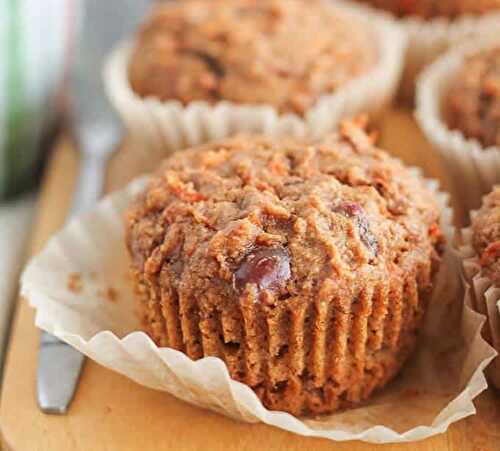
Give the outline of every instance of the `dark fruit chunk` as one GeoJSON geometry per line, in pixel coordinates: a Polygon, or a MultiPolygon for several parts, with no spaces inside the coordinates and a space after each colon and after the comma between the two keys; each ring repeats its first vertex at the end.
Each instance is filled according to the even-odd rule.
{"type": "Polygon", "coordinates": [[[233,284],[236,290],[242,291],[247,284],[255,284],[259,291],[269,290],[278,291],[284,288],[288,280],[291,276],[290,265],[290,258],[286,249],[282,247],[265,247],[261,246],[253,249],[243,260],[233,276],[233,284]]]}
{"type": "Polygon", "coordinates": [[[376,237],[372,233],[370,229],[369,222],[362,207],[358,204],[354,202],[342,202],[334,207],[334,211],[343,215],[348,218],[355,218],[356,222],[362,242],[372,251],[376,257],[378,254],[378,243],[376,237]]]}

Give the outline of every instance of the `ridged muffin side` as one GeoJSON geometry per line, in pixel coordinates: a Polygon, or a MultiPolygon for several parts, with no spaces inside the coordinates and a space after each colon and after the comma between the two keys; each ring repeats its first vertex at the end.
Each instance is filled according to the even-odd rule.
{"type": "Polygon", "coordinates": [[[165,162],[144,192],[130,208],[127,219],[127,239],[146,329],[158,345],[178,349],[194,359],[215,355],[225,361],[232,377],[251,386],[267,407],[299,415],[325,413],[355,404],[367,398],[396,374],[414,347],[442,252],[443,238],[439,228],[439,206],[431,193],[426,190],[418,176],[374,146],[372,139],[358,122],[345,122],[336,134],[320,142],[311,142],[243,136],[181,152],[165,162]]]}

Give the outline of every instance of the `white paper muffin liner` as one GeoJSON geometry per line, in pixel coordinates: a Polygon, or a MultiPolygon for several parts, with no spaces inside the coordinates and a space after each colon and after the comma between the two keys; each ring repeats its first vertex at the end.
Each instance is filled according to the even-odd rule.
{"type": "MultiPolygon", "coordinates": [[[[469,227],[461,230],[458,235],[457,247],[459,255],[462,260],[462,277],[464,285],[466,289],[465,295],[467,300],[476,311],[488,318],[485,324],[484,334],[486,338],[493,346],[498,351],[500,351],[500,288],[483,273],[480,263],[480,257],[475,250],[472,243],[473,235],[472,229],[469,227]]],[[[493,360],[492,364],[488,366],[486,373],[491,383],[500,390],[500,357],[493,360]]],[[[471,214],[471,220],[478,212],[474,210],[471,214]]]]}
{"type": "Polygon", "coordinates": [[[403,65],[403,58],[407,41],[401,30],[389,20],[382,17],[367,17],[348,6],[340,6],[344,14],[353,15],[373,31],[379,55],[378,63],[365,75],[347,83],[332,94],[323,96],[303,117],[293,114],[281,114],[270,105],[245,105],[222,101],[212,105],[203,101],[195,101],[185,106],[178,101],[161,101],[153,97],[141,98],[131,90],[128,78],[128,62],[134,43],[128,42],[121,45],[112,53],[105,68],[104,75],[108,96],[125,123],[134,142],[150,156],[164,156],[172,151],[209,141],[216,140],[238,133],[264,133],[270,135],[285,135],[301,137],[308,133],[313,137],[319,137],[334,129],[341,118],[365,112],[377,112],[390,103],[397,88],[403,65]]]}
{"type": "MultiPolygon", "coordinates": [[[[500,182],[500,148],[496,146],[485,148],[477,139],[467,139],[460,131],[449,128],[443,115],[443,106],[450,80],[460,68],[467,56],[496,44],[500,45],[500,34],[484,36],[481,40],[462,45],[447,52],[426,69],[419,78],[417,86],[417,98],[416,119],[427,138],[443,158],[457,183],[456,188],[462,199],[466,208],[470,209],[479,207],[482,194],[489,192],[493,185],[500,182]]],[[[500,20],[498,31],[500,30],[500,20]]]]}
{"type": "MultiPolygon", "coordinates": [[[[378,443],[418,440],[443,432],[450,424],[476,412],[472,400],[488,386],[482,371],[496,354],[481,336],[480,331],[485,318],[467,307],[462,310],[457,261],[447,252],[421,335],[420,345],[399,377],[365,404],[354,409],[312,419],[299,419],[287,413],[267,410],[249,387],[231,379],[222,360],[212,357],[192,361],[184,353],[168,348],[158,348],[140,328],[132,282],[129,276],[129,260],[124,243],[124,212],[133,197],[146,186],[147,177],[133,182],[125,189],[106,198],[85,216],[74,220],[51,239],[43,252],[32,260],[22,278],[22,294],[36,310],[36,325],[62,339],[102,365],[129,377],[138,383],[154,389],[166,391],[183,400],[245,422],[262,422],[302,435],[328,438],[332,440],[361,440],[378,443]],[[82,290],[69,290],[68,283],[77,273],[82,290]],[[107,298],[105,292],[113,287],[115,296],[107,298]]],[[[443,205],[442,226],[449,236],[452,211],[447,207],[448,195],[438,194],[443,205]]],[[[437,182],[427,181],[429,188],[437,192],[437,182]]]]}
{"type": "Polygon", "coordinates": [[[432,62],[441,54],[447,50],[461,43],[475,40],[488,32],[498,32],[500,20],[500,11],[492,12],[482,15],[463,15],[458,18],[451,20],[447,18],[440,17],[427,20],[416,16],[400,18],[387,11],[376,8],[366,4],[354,4],[353,0],[335,0],[344,3],[348,3],[369,14],[377,14],[392,20],[399,24],[407,36],[408,44],[405,59],[405,65],[401,82],[400,93],[405,100],[411,99],[415,92],[415,82],[418,75],[428,64],[432,62]]]}

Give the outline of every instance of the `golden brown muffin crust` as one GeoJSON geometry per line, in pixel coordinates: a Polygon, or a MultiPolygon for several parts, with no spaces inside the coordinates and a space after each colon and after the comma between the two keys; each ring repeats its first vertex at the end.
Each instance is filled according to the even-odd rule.
{"type": "Polygon", "coordinates": [[[464,64],[451,82],[450,87],[444,102],[444,113],[450,128],[461,131],[465,137],[477,139],[484,146],[500,146],[500,45],[466,58],[464,64]]]}
{"type": "Polygon", "coordinates": [[[417,16],[429,19],[437,17],[442,17],[455,18],[464,15],[480,15],[500,9],[500,0],[357,0],[365,3],[369,3],[376,7],[384,9],[394,14],[399,17],[417,16]]]}
{"type": "Polygon", "coordinates": [[[443,239],[438,225],[439,210],[435,197],[422,186],[421,180],[396,160],[374,146],[373,141],[357,123],[345,122],[338,133],[320,142],[241,136],[179,153],[168,159],[129,211],[127,222],[127,241],[142,299],[141,303],[147,330],[159,345],[178,348],[194,359],[209,355],[218,356],[227,363],[231,376],[250,385],[269,408],[285,410],[296,414],[328,412],[360,402],[395,375],[415,345],[415,339],[439,262],[443,239]]]}
{"type": "Polygon", "coordinates": [[[324,94],[330,94],[350,80],[366,73],[374,64],[377,58],[372,33],[361,24],[346,17],[324,2],[317,0],[186,0],[156,7],[139,34],[129,65],[129,77],[132,89],[142,97],[152,96],[162,100],[178,100],[184,104],[197,100],[213,103],[224,100],[242,104],[270,104],[281,112],[292,112],[302,115],[324,94]]]}

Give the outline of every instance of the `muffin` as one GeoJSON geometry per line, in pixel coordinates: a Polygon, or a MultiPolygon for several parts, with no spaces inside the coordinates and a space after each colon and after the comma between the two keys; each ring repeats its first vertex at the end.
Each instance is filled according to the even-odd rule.
{"type": "Polygon", "coordinates": [[[439,17],[454,18],[463,15],[479,15],[500,9],[500,0],[417,0],[358,0],[372,5],[390,12],[399,17],[414,16],[418,16],[426,19],[439,17]]]}
{"type": "Polygon", "coordinates": [[[309,135],[319,138],[334,131],[341,118],[367,112],[375,115],[392,100],[401,74],[406,38],[401,30],[390,19],[365,17],[357,8],[334,4],[328,0],[187,0],[180,2],[165,2],[155,7],[137,35],[129,42],[121,45],[113,52],[105,70],[107,90],[112,102],[122,117],[137,148],[147,150],[148,160],[162,159],[170,152],[241,133],[302,137],[309,135]]]}
{"type": "MultiPolygon", "coordinates": [[[[500,351],[500,235],[500,185],[494,187],[492,191],[483,198],[481,207],[471,215],[472,219],[470,227],[461,231],[459,245],[459,251],[462,257],[465,280],[469,302],[474,309],[488,318],[483,328],[484,337],[496,350],[500,351]]],[[[498,356],[487,369],[487,374],[490,382],[500,389],[500,361],[498,356]]]]}
{"type": "Polygon", "coordinates": [[[439,227],[440,210],[434,195],[426,189],[420,177],[374,145],[372,136],[365,131],[363,121],[344,122],[337,133],[318,141],[252,136],[241,136],[187,150],[165,161],[146,189],[129,208],[126,223],[126,240],[146,331],[158,345],[174,348],[194,359],[215,355],[225,362],[232,378],[251,386],[266,407],[299,415],[322,414],[358,404],[394,377],[413,350],[440,262],[444,239],[439,227]]]}
{"type": "Polygon", "coordinates": [[[361,22],[350,19],[322,1],[272,0],[267,1],[243,0],[189,0],[157,7],[142,28],[129,62],[129,78],[132,89],[141,97],[153,97],[162,101],[175,99],[186,105],[193,101],[200,100],[212,104],[223,100],[241,104],[269,104],[282,113],[294,113],[302,116],[324,94],[334,92],[349,81],[367,73],[376,62],[377,52],[371,32],[361,22]]]}
{"type": "Polygon", "coordinates": [[[430,64],[443,53],[452,48],[465,42],[471,42],[482,38],[485,34],[497,32],[500,21],[500,0],[387,0],[354,0],[359,7],[369,13],[387,15],[400,25],[408,36],[408,50],[406,56],[405,66],[399,93],[401,99],[408,103],[413,103],[414,99],[416,79],[423,69],[430,64]]]}
{"type": "Polygon", "coordinates": [[[418,82],[417,95],[417,119],[427,138],[442,156],[457,183],[456,191],[464,201],[466,209],[474,209],[479,207],[483,195],[491,191],[494,185],[500,183],[500,94],[500,42],[496,34],[484,36],[481,40],[468,43],[452,49],[440,57],[423,73],[418,82]]]}
{"type": "Polygon", "coordinates": [[[478,256],[482,274],[490,280],[495,286],[500,287],[500,186],[496,186],[493,191],[483,198],[483,202],[481,207],[477,212],[472,221],[471,227],[472,231],[472,244],[475,251],[478,256]]]}
{"type": "Polygon", "coordinates": [[[479,52],[466,58],[461,68],[450,82],[450,86],[444,102],[445,115],[449,128],[460,131],[466,138],[478,140],[484,147],[495,146],[500,147],[500,45],[479,52]]]}

